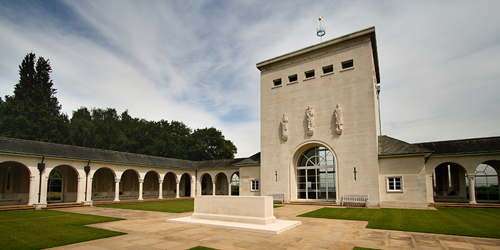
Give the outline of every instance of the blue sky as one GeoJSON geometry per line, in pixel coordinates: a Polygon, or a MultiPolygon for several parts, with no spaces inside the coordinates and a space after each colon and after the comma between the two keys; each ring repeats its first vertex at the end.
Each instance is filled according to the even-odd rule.
{"type": "Polygon", "coordinates": [[[31,51],[50,60],[53,70],[52,76],[63,111],[69,114],[80,107],[115,108],[120,113],[128,109],[131,116],[153,120],[161,119],[182,121],[192,128],[217,127],[238,147],[238,157],[250,156],[260,150],[260,73],[254,65],[259,62],[318,43],[320,39],[314,34],[319,23],[317,17],[321,15],[327,32],[324,41],[373,26],[376,28],[381,80],[382,133],[409,142],[420,142],[494,136],[500,135],[500,14],[500,1],[217,1],[0,1],[0,96],[11,95],[18,80],[18,67],[25,55],[31,51]]]}

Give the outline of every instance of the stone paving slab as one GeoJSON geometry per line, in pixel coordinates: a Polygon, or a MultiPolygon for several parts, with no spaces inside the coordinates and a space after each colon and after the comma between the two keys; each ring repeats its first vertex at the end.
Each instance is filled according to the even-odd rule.
{"type": "Polygon", "coordinates": [[[344,249],[352,250],[354,246],[378,249],[482,249],[500,249],[500,239],[495,239],[398,231],[388,230],[366,229],[368,222],[362,221],[356,221],[295,217],[298,215],[321,208],[320,206],[314,206],[284,205],[286,206],[273,209],[275,217],[282,220],[300,221],[302,225],[277,235],[259,233],[175,223],[166,223],[166,219],[185,217],[189,216],[193,213],[168,213],[96,207],[83,207],[56,209],[61,211],[104,216],[122,218],[126,220],[89,225],[93,227],[123,232],[128,234],[115,237],[90,241],[53,248],[54,249],[100,250],[123,249],[172,249],[176,250],[187,249],[198,246],[203,246],[218,249],[238,249],[242,250],[251,249],[331,249],[339,250],[344,249]]]}

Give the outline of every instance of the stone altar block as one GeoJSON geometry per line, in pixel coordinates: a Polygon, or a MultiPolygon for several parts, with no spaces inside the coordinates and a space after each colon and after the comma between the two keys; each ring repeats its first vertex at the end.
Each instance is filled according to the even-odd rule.
{"type": "Polygon", "coordinates": [[[271,224],[276,222],[276,218],[273,213],[273,198],[269,196],[196,196],[194,203],[194,212],[191,218],[194,219],[202,219],[224,221],[236,222],[266,225],[271,224]]]}
{"type": "Polygon", "coordinates": [[[165,220],[169,222],[223,228],[271,234],[277,234],[301,225],[301,221],[276,220],[273,210],[273,197],[269,196],[196,196],[194,203],[194,213],[189,217],[175,218],[165,220]]]}

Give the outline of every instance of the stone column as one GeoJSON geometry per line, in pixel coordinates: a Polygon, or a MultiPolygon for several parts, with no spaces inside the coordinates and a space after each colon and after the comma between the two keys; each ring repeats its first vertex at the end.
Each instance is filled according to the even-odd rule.
{"type": "Polygon", "coordinates": [[[179,193],[179,187],[180,181],[178,180],[176,180],[176,194],[175,198],[180,198],[179,193]]]}
{"type": "Polygon", "coordinates": [[[472,204],[477,204],[475,194],[475,183],[474,176],[469,175],[468,177],[469,181],[469,193],[470,199],[469,203],[472,204]]]}
{"type": "Polygon", "coordinates": [[[163,196],[162,192],[163,184],[163,180],[159,180],[159,195],[158,199],[163,199],[162,195],[163,196]]]}
{"type": "Polygon", "coordinates": [[[195,181],[193,180],[191,180],[191,188],[190,197],[194,197],[196,195],[195,192],[196,188],[195,185],[195,181]]]}
{"type": "Polygon", "coordinates": [[[120,201],[119,196],[119,187],[120,179],[115,178],[115,196],[114,201],[120,201]]]}
{"type": "Polygon", "coordinates": [[[93,177],[89,177],[87,181],[88,181],[87,189],[87,193],[86,202],[92,201],[92,189],[93,181],[93,177]]]}
{"type": "Polygon", "coordinates": [[[84,192],[82,192],[82,190],[84,191],[84,188],[82,188],[82,184],[84,184],[84,181],[82,181],[86,178],[78,177],[77,180],[77,198],[76,202],[79,203],[81,203],[83,199],[82,199],[84,196],[84,192]]]}
{"type": "Polygon", "coordinates": [[[201,181],[197,180],[196,181],[196,196],[201,196],[202,194],[201,181]]]}
{"type": "Polygon", "coordinates": [[[30,177],[29,196],[28,205],[32,205],[36,203],[38,203],[38,186],[37,179],[35,175],[31,175],[30,177]]]}
{"type": "Polygon", "coordinates": [[[212,196],[215,196],[216,194],[216,182],[213,181],[212,184],[212,196]]]}
{"type": "Polygon", "coordinates": [[[143,185],[144,181],[143,179],[139,179],[139,196],[138,200],[143,200],[143,185]]]}
{"type": "Polygon", "coordinates": [[[228,196],[231,196],[231,181],[228,181],[228,196]]]}

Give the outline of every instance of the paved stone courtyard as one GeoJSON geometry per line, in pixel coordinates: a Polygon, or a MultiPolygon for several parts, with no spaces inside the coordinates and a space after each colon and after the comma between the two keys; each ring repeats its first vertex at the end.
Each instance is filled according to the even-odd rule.
{"type": "Polygon", "coordinates": [[[187,249],[197,246],[204,246],[219,249],[352,249],[356,246],[380,249],[492,249],[500,249],[500,239],[494,239],[432,234],[385,230],[366,229],[367,222],[296,217],[300,214],[321,208],[317,206],[286,205],[273,210],[277,219],[302,221],[302,225],[277,235],[266,234],[173,223],[167,223],[165,219],[189,216],[192,213],[183,213],[179,214],[169,213],[95,207],[84,207],[57,209],[61,211],[124,218],[125,220],[91,225],[95,227],[128,233],[126,235],[90,241],[58,247],[52,249],[95,250],[124,249],[187,249]]]}

